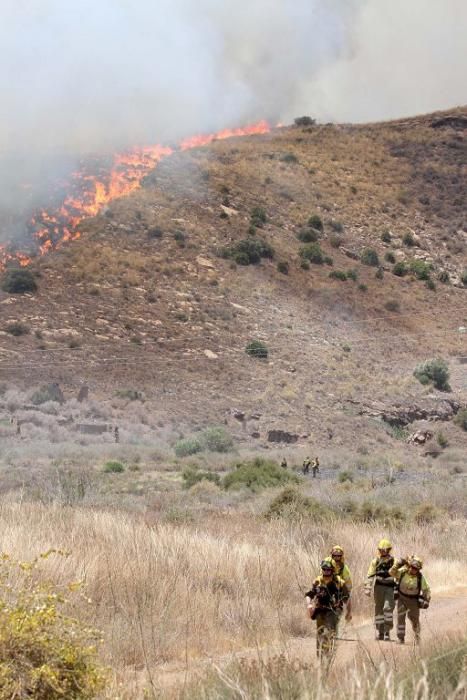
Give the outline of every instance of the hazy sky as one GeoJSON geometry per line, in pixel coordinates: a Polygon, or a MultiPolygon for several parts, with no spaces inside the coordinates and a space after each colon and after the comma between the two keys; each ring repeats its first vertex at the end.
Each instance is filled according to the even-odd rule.
{"type": "Polygon", "coordinates": [[[364,120],[390,117],[467,103],[467,4],[466,0],[201,0],[2,0],[0,19],[0,149],[22,148],[30,152],[103,150],[139,142],[159,141],[263,118],[289,120],[302,113],[329,119],[364,120]]]}

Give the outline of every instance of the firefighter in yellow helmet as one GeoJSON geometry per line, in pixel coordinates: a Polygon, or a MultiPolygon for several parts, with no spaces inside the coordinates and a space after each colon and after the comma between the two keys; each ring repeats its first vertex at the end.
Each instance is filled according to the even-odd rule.
{"type": "Polygon", "coordinates": [[[390,570],[390,574],[396,580],[397,616],[397,635],[399,644],[405,643],[406,621],[407,614],[412,626],[416,643],[420,642],[420,609],[428,609],[431,596],[430,588],[422,572],[423,562],[419,557],[414,555],[408,559],[399,559],[390,570]]]}
{"type": "Polygon", "coordinates": [[[368,572],[365,587],[365,595],[370,596],[373,589],[375,607],[374,618],[376,630],[376,639],[381,640],[390,641],[390,633],[393,627],[393,613],[395,605],[395,599],[394,594],[395,582],[390,572],[395,562],[394,558],[391,553],[392,545],[390,541],[386,539],[382,539],[378,545],[378,556],[371,561],[368,572]]]}
{"type": "Polygon", "coordinates": [[[348,604],[349,594],[345,582],[335,572],[332,562],[324,560],[321,563],[321,574],[314,581],[312,587],[306,594],[309,617],[317,622],[317,654],[319,659],[330,661],[334,650],[337,628],[340,614],[344,604],[348,604]]]}
{"type": "Polygon", "coordinates": [[[351,608],[352,579],[350,570],[344,559],[344,551],[342,547],[338,545],[332,546],[332,548],[329,556],[324,560],[333,564],[335,573],[343,580],[346,585],[349,596],[346,606],[346,614],[345,618],[347,622],[352,619],[351,608]]]}

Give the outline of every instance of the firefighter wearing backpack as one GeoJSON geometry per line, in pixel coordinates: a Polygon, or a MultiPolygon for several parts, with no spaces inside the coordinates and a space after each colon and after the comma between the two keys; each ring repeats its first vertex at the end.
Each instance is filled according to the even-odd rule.
{"type": "Polygon", "coordinates": [[[407,560],[402,559],[395,563],[389,573],[396,580],[397,614],[397,635],[399,644],[404,644],[406,629],[406,616],[408,616],[413,628],[416,643],[420,642],[420,609],[428,609],[431,596],[430,588],[422,572],[423,562],[419,557],[414,555],[407,560]]]}
{"type": "Polygon", "coordinates": [[[338,622],[343,606],[348,603],[349,593],[344,580],[337,575],[331,562],[324,560],[321,564],[321,575],[314,580],[311,590],[306,593],[308,612],[311,619],[317,622],[317,654],[320,659],[331,656],[334,648],[338,622]]]}
{"type": "Polygon", "coordinates": [[[346,614],[345,618],[347,622],[352,619],[351,608],[352,579],[350,570],[344,559],[344,551],[342,547],[338,545],[334,545],[331,551],[330,556],[326,557],[325,561],[332,563],[335,573],[343,580],[346,585],[349,596],[346,606],[346,614]]]}
{"type": "Polygon", "coordinates": [[[392,545],[390,541],[386,539],[382,539],[378,545],[378,556],[372,560],[368,572],[365,587],[365,595],[370,596],[373,588],[375,607],[374,619],[376,630],[376,639],[381,640],[390,641],[390,633],[393,627],[393,613],[395,605],[395,598],[394,594],[395,582],[390,572],[395,562],[394,557],[391,555],[392,545]]]}

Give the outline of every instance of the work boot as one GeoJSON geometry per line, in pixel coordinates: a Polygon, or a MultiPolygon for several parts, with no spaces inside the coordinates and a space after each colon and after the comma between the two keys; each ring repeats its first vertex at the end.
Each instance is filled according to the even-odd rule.
{"type": "Polygon", "coordinates": [[[398,643],[402,645],[405,643],[405,638],[401,636],[398,636],[398,643]]]}
{"type": "Polygon", "coordinates": [[[380,630],[376,632],[376,640],[381,641],[385,640],[384,639],[384,631],[382,630],[380,630]]]}
{"type": "Polygon", "coordinates": [[[389,641],[389,642],[391,641],[390,632],[388,631],[384,633],[384,641],[389,641]]]}

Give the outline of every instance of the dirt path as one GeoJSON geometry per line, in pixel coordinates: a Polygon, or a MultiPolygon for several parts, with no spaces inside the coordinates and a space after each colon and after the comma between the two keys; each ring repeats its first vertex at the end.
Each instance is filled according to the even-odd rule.
{"type": "MultiPolygon", "coordinates": [[[[447,634],[467,634],[467,588],[435,595],[432,607],[426,611],[421,611],[422,641],[420,647],[414,647],[410,622],[407,626],[406,644],[402,646],[394,642],[380,642],[375,639],[374,626],[370,620],[358,625],[349,623],[342,626],[339,636],[342,640],[338,642],[337,652],[334,667],[345,667],[358,657],[367,657],[377,666],[383,662],[395,668],[415,657],[423,656],[423,650],[436,640],[447,634]]],[[[260,659],[264,661],[283,653],[290,661],[297,660],[308,663],[317,663],[316,656],[315,624],[313,624],[309,638],[289,638],[277,643],[257,648],[249,648],[236,653],[217,657],[191,660],[184,666],[167,665],[158,669],[157,684],[161,689],[169,692],[172,698],[178,687],[203,676],[213,663],[222,668],[235,660],[250,659],[260,659]]]]}

